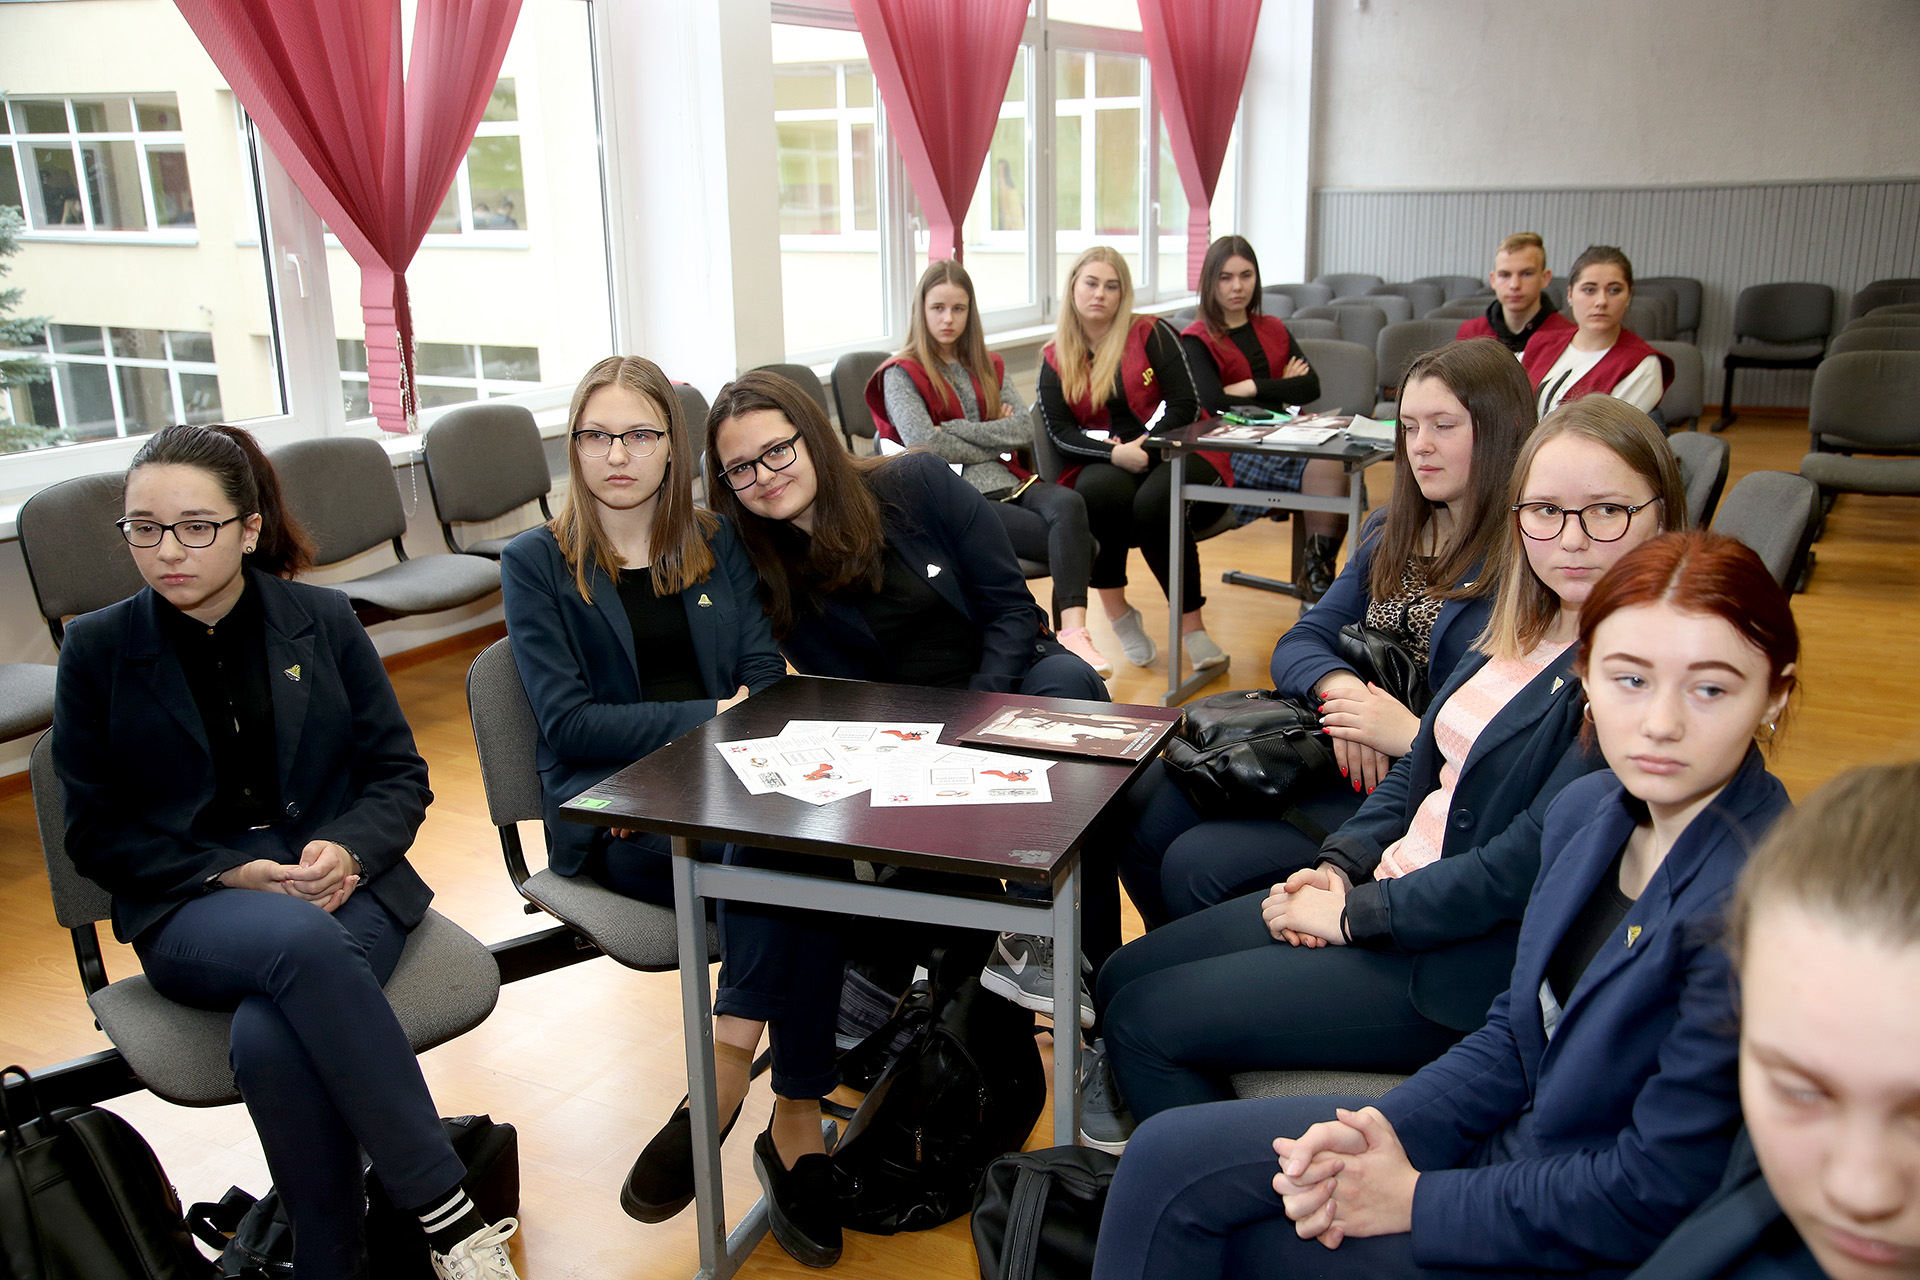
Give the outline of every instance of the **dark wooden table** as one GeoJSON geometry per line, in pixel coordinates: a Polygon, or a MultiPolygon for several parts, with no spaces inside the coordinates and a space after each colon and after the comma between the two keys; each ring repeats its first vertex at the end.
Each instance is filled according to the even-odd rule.
{"type": "Polygon", "coordinates": [[[952,744],[1005,705],[1085,712],[1120,712],[1163,721],[1162,742],[1179,718],[1178,710],[789,676],[562,805],[565,817],[588,824],[666,833],[671,839],[693,1136],[702,1279],[723,1280],[739,1266],[766,1229],[763,1203],[753,1207],[729,1237],[724,1226],[705,923],[707,898],[744,901],[1053,937],[1055,962],[1054,1127],[1056,1144],[1077,1141],[1080,841],[1150,758],[1129,762],[1038,751],[996,750],[1056,759],[1048,777],[1052,800],[1045,804],[873,808],[866,792],[818,807],[782,794],[750,795],[714,744],[779,734],[791,720],[940,722],[942,743],[952,744]],[[694,841],[742,844],[873,863],[961,873],[978,881],[978,894],[920,891],[704,861],[694,855],[694,841]],[[1001,880],[1050,887],[1049,901],[1009,898],[1000,889],[1001,880]]]}

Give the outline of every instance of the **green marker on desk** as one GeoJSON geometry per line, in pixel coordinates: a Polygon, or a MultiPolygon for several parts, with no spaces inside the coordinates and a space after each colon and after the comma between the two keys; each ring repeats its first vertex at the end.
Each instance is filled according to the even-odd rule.
{"type": "Polygon", "coordinates": [[[574,807],[585,809],[602,810],[610,807],[612,802],[607,799],[593,798],[591,799],[580,799],[573,802],[574,807]]]}

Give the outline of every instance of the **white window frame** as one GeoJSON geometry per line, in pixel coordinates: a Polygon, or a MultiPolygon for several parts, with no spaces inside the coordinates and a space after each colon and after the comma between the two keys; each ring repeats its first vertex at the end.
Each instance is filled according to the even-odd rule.
{"type": "Polygon", "coordinates": [[[39,94],[0,95],[0,110],[5,112],[7,132],[1,135],[17,179],[27,224],[20,233],[20,241],[196,245],[199,239],[197,227],[181,228],[160,225],[154,205],[149,146],[184,146],[184,133],[179,130],[142,131],[138,124],[138,99],[176,96],[169,92],[124,92],[55,96],[39,94]],[[89,143],[132,143],[138,168],[141,206],[146,226],[145,230],[95,228],[97,214],[88,190],[83,146],[89,143]],[[37,177],[31,176],[21,148],[53,146],[65,142],[72,156],[83,219],[82,225],[53,224],[45,228],[35,227],[29,194],[37,177]],[[28,133],[16,129],[11,107],[16,102],[61,102],[68,128],[62,133],[28,133]],[[79,131],[73,105],[75,101],[123,101],[128,109],[130,126],[127,130],[79,131]]]}
{"type": "MultiPolygon", "coordinates": [[[[485,343],[435,343],[431,345],[462,347],[469,353],[475,373],[473,377],[415,374],[415,389],[433,387],[469,390],[475,392],[469,399],[432,408],[442,410],[536,392],[544,385],[544,380],[534,382],[488,378],[485,373],[485,364],[481,349],[489,347],[503,347],[509,344],[485,343]]],[[[343,368],[340,375],[343,390],[348,383],[364,388],[370,384],[369,373],[343,368]]],[[[364,339],[343,339],[339,342],[358,342],[364,347],[364,339]]],[[[538,347],[531,348],[538,358],[538,347]]]]}
{"type": "Polygon", "coordinates": [[[115,421],[115,439],[127,438],[128,423],[118,371],[123,368],[157,369],[166,371],[174,421],[185,421],[185,397],[180,380],[181,373],[218,377],[218,363],[178,360],[172,354],[172,333],[188,331],[140,330],[160,334],[165,355],[158,359],[118,355],[113,350],[111,330],[125,326],[78,325],[55,320],[49,322],[43,335],[42,361],[55,372],[50,381],[57,412],[64,427],[69,415],[58,369],[63,366],[87,366],[105,369],[115,421]],[[101,334],[101,355],[53,351],[53,330],[57,324],[67,328],[92,329],[101,334]]]}

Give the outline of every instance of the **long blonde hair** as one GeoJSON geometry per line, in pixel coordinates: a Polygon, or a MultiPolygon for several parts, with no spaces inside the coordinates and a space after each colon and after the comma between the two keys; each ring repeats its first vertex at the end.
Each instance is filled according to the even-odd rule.
{"type": "Polygon", "coordinates": [[[652,587],[658,596],[678,592],[707,578],[716,562],[708,541],[719,526],[715,516],[694,506],[691,487],[695,464],[678,396],[660,367],[645,358],[613,356],[594,364],[575,389],[569,413],[568,461],[570,484],[558,514],[547,524],[573,574],[581,598],[591,603],[590,564],[595,564],[617,584],[621,560],[601,521],[598,501],[586,487],[578,454],[570,435],[578,429],[588,400],[600,388],[614,384],[641,395],[660,411],[667,426],[668,461],[650,530],[652,587]]]}
{"type": "Polygon", "coordinates": [[[1110,388],[1118,376],[1133,317],[1133,288],[1128,267],[1123,257],[1111,247],[1096,244],[1082,253],[1073,263],[1066,277],[1066,300],[1060,311],[1054,343],[1057,368],[1065,398],[1070,405],[1084,400],[1099,404],[1107,395],[1094,389],[1110,388]],[[1121,285],[1121,300],[1111,325],[1096,349],[1090,344],[1073,301],[1076,282],[1086,266],[1097,261],[1114,268],[1121,285]]]}
{"type": "Polygon", "coordinates": [[[999,380],[994,372],[985,341],[972,279],[958,261],[949,259],[930,263],[917,285],[907,344],[897,355],[917,361],[940,392],[953,395],[926,321],[926,299],[933,286],[950,283],[963,289],[967,298],[968,312],[965,327],[954,344],[956,360],[972,375],[980,390],[979,412],[985,422],[999,418],[1002,409],[999,380]]]}

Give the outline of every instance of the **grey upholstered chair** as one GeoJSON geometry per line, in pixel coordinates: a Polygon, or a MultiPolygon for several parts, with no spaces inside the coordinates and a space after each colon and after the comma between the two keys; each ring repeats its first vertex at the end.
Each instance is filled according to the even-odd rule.
{"type": "MultiPolygon", "coordinates": [[[[1725,497],[1711,523],[1712,530],[1738,539],[1755,551],[1781,586],[1795,592],[1802,590],[1812,562],[1811,545],[1821,518],[1821,496],[1815,482],[1801,475],[1776,471],[1755,471],[1742,478],[1725,497]]],[[[1920,460],[1907,460],[1912,467],[1920,468],[1920,460]]]]}
{"type": "Polygon", "coordinates": [[[398,563],[334,585],[347,594],[364,624],[449,609],[476,601],[500,589],[499,563],[477,555],[453,554],[408,558],[402,545],[408,522],[386,449],[367,438],[340,436],[298,441],[271,451],[270,457],[279,474],[288,508],[314,539],[316,567],[325,568],[343,562],[390,541],[398,563]]]}
{"type": "Polygon", "coordinates": [[[1898,312],[1881,306],[1866,315],[1850,321],[1844,326],[1842,332],[1850,332],[1872,329],[1909,329],[1920,328],[1920,313],[1898,312]]]}
{"type": "Polygon", "coordinates": [[[1570,281],[1557,275],[1543,287],[1543,295],[1554,309],[1564,314],[1567,310],[1567,293],[1570,281]]]}
{"type": "Polygon", "coordinates": [[[1849,327],[1833,338],[1828,349],[1828,358],[1849,352],[1880,350],[1920,350],[1920,327],[1849,327]]]}
{"type": "Polygon", "coordinates": [[[1622,323],[1624,328],[1649,341],[1670,339],[1674,328],[1675,299],[1671,292],[1643,291],[1636,285],[1622,323]]]}
{"type": "Polygon", "coordinates": [[[693,460],[693,476],[691,482],[695,502],[702,505],[706,503],[705,463],[704,453],[707,436],[708,401],[698,388],[686,383],[674,383],[673,387],[689,439],[689,445],[693,460]]]}
{"type": "Polygon", "coordinates": [[[1729,473],[1731,449],[1723,436],[1690,431],[1671,436],[1669,442],[1678,462],[1686,494],[1688,528],[1706,528],[1717,507],[1729,473]]]}
{"type": "Polygon", "coordinates": [[[817,374],[808,365],[793,363],[774,363],[755,367],[753,371],[773,373],[786,378],[806,392],[818,405],[824,413],[832,413],[826,389],[817,374]]]}
{"type": "Polygon", "coordinates": [[[1263,298],[1270,299],[1276,295],[1287,297],[1296,313],[1302,307],[1327,304],[1334,296],[1334,291],[1326,285],[1317,283],[1294,282],[1263,285],[1263,298]]]}
{"type": "Polygon", "coordinates": [[[1444,303],[1449,303],[1484,292],[1487,287],[1487,278],[1467,275],[1431,275],[1417,278],[1413,283],[1438,285],[1442,290],[1444,303]]]}
{"type": "Polygon", "coordinates": [[[1898,315],[1920,315],[1920,302],[1909,302],[1878,305],[1871,308],[1865,315],[1857,318],[1870,320],[1876,317],[1898,315]]]}
{"type": "Polygon", "coordinates": [[[1889,278],[1871,282],[1855,293],[1851,299],[1848,314],[1850,319],[1857,319],[1884,305],[1904,303],[1920,303],[1920,278],[1889,278]]]}
{"type": "Polygon", "coordinates": [[[1261,307],[1262,313],[1274,318],[1284,319],[1292,315],[1296,308],[1295,300],[1287,294],[1268,287],[1261,290],[1261,307]]]}
{"type": "Polygon", "coordinates": [[[1298,345],[1319,377],[1322,396],[1303,408],[1306,414],[1327,413],[1370,414],[1377,400],[1377,358],[1373,347],[1352,342],[1302,339],[1298,345]]]}
{"type": "MultiPolygon", "coordinates": [[[[674,910],[621,895],[586,876],[565,877],[547,869],[529,873],[517,823],[543,821],[544,806],[535,753],[541,732],[513,659],[510,638],[490,644],[474,661],[467,676],[466,690],[489,815],[498,832],[507,869],[517,891],[527,900],[527,912],[545,911],[624,966],[645,971],[662,971],[678,967],[674,910]]],[[[715,926],[708,924],[709,953],[718,956],[715,926]]]]}
{"type": "Polygon", "coordinates": [[[19,510],[15,524],[36,601],[56,646],[62,643],[65,619],[106,607],[137,593],[145,583],[115,522],[124,516],[124,474],[118,473],[80,477],[52,484],[31,496],[19,510]]]}
{"type": "Polygon", "coordinates": [[[544,444],[531,412],[521,406],[483,402],[454,409],[437,420],[424,434],[421,446],[431,494],[447,547],[451,552],[477,555],[497,560],[507,544],[520,532],[479,540],[463,548],[456,539],[453,524],[492,522],[530,503],[537,503],[543,519],[552,519],[547,497],[552,485],[544,444]]]}
{"type": "Polygon", "coordinates": [[[1920,350],[1846,352],[1832,356],[1816,371],[1809,415],[1812,450],[1801,461],[1800,474],[1819,486],[1823,515],[1839,492],[1920,495],[1920,412],[1920,350]]]}
{"type": "Polygon", "coordinates": [[[1703,411],[1704,383],[1704,358],[1698,347],[1688,342],[1654,340],[1648,344],[1674,361],[1674,378],[1656,407],[1654,415],[1669,431],[1694,430],[1703,411]]]}
{"type": "Polygon", "coordinates": [[[1295,314],[1299,318],[1330,320],[1339,325],[1339,340],[1358,343],[1372,350],[1376,346],[1379,335],[1388,322],[1383,310],[1370,301],[1365,303],[1332,304],[1303,308],[1295,314]]]}
{"type": "Polygon", "coordinates": [[[1321,1070],[1261,1071],[1237,1073],[1230,1077],[1235,1096],[1241,1099],[1288,1097],[1346,1096],[1380,1098],[1409,1078],[1398,1074],[1321,1070]]]}
{"type": "Polygon", "coordinates": [[[1443,289],[1438,284],[1422,281],[1380,284],[1367,291],[1366,296],[1373,297],[1396,296],[1405,298],[1411,306],[1411,319],[1422,319],[1447,300],[1443,289]]]}
{"type": "Polygon", "coordinates": [[[1495,299],[1490,295],[1471,295],[1467,297],[1451,300],[1429,313],[1426,319],[1452,319],[1457,323],[1483,316],[1495,299]]]}
{"type": "Polygon", "coordinates": [[[889,353],[876,351],[862,351],[843,354],[835,363],[831,376],[833,397],[838,409],[840,426],[850,452],[855,450],[854,438],[875,439],[877,428],[871,412],[865,403],[865,387],[879,366],[889,358],[889,353]]]}
{"type": "Polygon", "coordinates": [[[1723,359],[1724,383],[1719,417],[1712,429],[1721,431],[1738,417],[1732,404],[1735,374],[1740,368],[1813,369],[1820,364],[1833,323],[1833,295],[1830,287],[1819,283],[1792,282],[1755,285],[1742,290],[1735,304],[1733,340],[1723,359]]]}
{"type": "Polygon", "coordinates": [[[1412,303],[1404,297],[1394,294],[1370,294],[1337,296],[1330,305],[1337,307],[1359,305],[1372,305],[1381,312],[1389,324],[1409,321],[1415,318],[1417,314],[1412,303]]]}
{"type": "Polygon", "coordinates": [[[1187,307],[1174,312],[1167,316],[1167,320],[1177,331],[1181,331],[1194,322],[1198,316],[1198,307],[1187,307]]]}
{"type": "Polygon", "coordinates": [[[1704,293],[1702,282],[1696,278],[1677,276],[1652,276],[1637,278],[1635,285],[1636,292],[1660,285],[1671,289],[1676,305],[1673,321],[1673,338],[1697,344],[1699,327],[1702,317],[1704,293]]]}
{"type": "Polygon", "coordinates": [[[1334,298],[1364,294],[1370,289],[1385,282],[1383,277],[1370,273],[1349,272],[1345,273],[1324,273],[1316,276],[1313,282],[1329,288],[1334,298]]]}
{"type": "Polygon", "coordinates": [[[1459,325],[1455,320],[1430,318],[1388,325],[1380,334],[1376,343],[1376,356],[1381,400],[1396,394],[1407,367],[1416,357],[1452,342],[1459,325]]]}
{"type": "Polygon", "coordinates": [[[7,741],[44,730],[52,722],[57,668],[51,665],[25,662],[0,663],[0,741],[7,741]]]}
{"type": "MultiPolygon", "coordinates": [[[[111,895],[76,870],[65,846],[64,789],[52,762],[52,734],[46,734],[34,745],[29,766],[36,814],[57,922],[71,932],[83,987],[95,1019],[141,1083],[159,1097],[182,1106],[215,1106],[239,1100],[229,1061],[231,1014],[191,1008],[161,996],[142,974],[108,982],[95,926],[110,917],[111,895]]],[[[432,910],[412,932],[384,990],[416,1053],[461,1035],[487,1018],[496,1003],[500,982],[498,966],[488,948],[445,917],[432,910]]]]}
{"type": "Polygon", "coordinates": [[[1320,317],[1308,317],[1295,314],[1284,321],[1287,328],[1296,340],[1303,339],[1340,340],[1341,326],[1337,320],[1320,317]]]}

